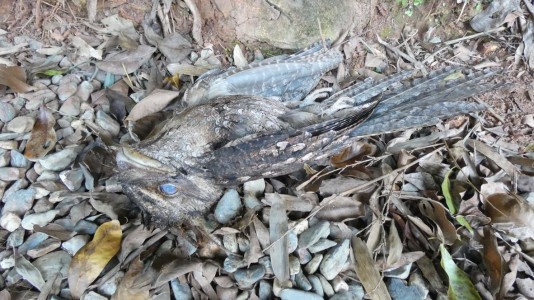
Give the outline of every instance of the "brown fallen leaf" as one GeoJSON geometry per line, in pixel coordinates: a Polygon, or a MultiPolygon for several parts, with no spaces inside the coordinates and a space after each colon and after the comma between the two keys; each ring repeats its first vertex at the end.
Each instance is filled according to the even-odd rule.
{"type": "Polygon", "coordinates": [[[371,253],[365,242],[363,242],[359,237],[352,237],[352,248],[354,252],[355,262],[355,270],[366,292],[371,299],[392,299],[383,280],[381,275],[376,266],[371,253]]]}
{"type": "Polygon", "coordinates": [[[484,233],[484,236],[482,240],[483,247],[482,254],[483,261],[489,273],[490,281],[490,285],[489,287],[492,294],[495,299],[502,299],[504,295],[500,292],[504,274],[503,261],[504,261],[498,249],[497,241],[494,230],[490,226],[486,225],[483,229],[484,233]]]}
{"type": "Polygon", "coordinates": [[[517,196],[502,193],[500,194],[494,194],[487,197],[484,206],[486,215],[491,218],[492,223],[500,230],[506,231],[509,234],[519,238],[534,238],[534,224],[532,221],[534,218],[534,209],[523,199],[517,196]]]}
{"type": "Polygon", "coordinates": [[[138,278],[143,274],[143,270],[144,266],[142,261],[137,256],[137,259],[133,260],[130,265],[125,275],[122,279],[115,292],[111,299],[113,300],[117,299],[140,300],[149,299],[149,293],[150,287],[149,283],[144,285],[142,284],[136,284],[138,278]]]}
{"type": "Polygon", "coordinates": [[[104,61],[100,61],[95,63],[100,70],[111,73],[115,75],[124,75],[124,73],[130,74],[138,69],[145,63],[149,60],[152,55],[156,50],[156,48],[145,45],[140,45],[137,49],[120,52],[112,54],[107,56],[104,61]]]}
{"type": "Polygon", "coordinates": [[[166,107],[169,103],[179,95],[179,91],[174,91],[158,89],[155,89],[152,93],[143,99],[135,105],[128,116],[125,120],[128,121],[136,121],[142,118],[160,111],[166,107]]]}
{"type": "Polygon", "coordinates": [[[0,65],[0,85],[4,85],[7,86],[17,93],[25,93],[33,90],[33,87],[26,83],[26,79],[27,79],[25,70],[19,66],[12,66],[0,65]]]}
{"type": "Polygon", "coordinates": [[[122,234],[120,223],[116,220],[104,223],[100,226],[95,233],[93,240],[80,249],[73,258],[69,267],[68,281],[71,294],[74,299],[79,299],[85,291],[88,286],[96,279],[112,257],[116,255],[120,249],[122,234]]]}
{"type": "Polygon", "coordinates": [[[34,161],[43,157],[54,148],[57,140],[56,134],[54,127],[56,120],[50,111],[43,105],[40,108],[39,114],[35,122],[31,132],[31,135],[26,145],[24,156],[28,159],[34,161]]]}

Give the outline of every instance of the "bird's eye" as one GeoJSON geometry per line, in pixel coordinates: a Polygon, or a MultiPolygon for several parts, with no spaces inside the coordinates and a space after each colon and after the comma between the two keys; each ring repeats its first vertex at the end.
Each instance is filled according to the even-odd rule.
{"type": "Polygon", "coordinates": [[[174,184],[168,183],[164,183],[166,184],[161,184],[159,187],[161,192],[166,195],[169,196],[171,196],[177,193],[177,188],[174,184]]]}

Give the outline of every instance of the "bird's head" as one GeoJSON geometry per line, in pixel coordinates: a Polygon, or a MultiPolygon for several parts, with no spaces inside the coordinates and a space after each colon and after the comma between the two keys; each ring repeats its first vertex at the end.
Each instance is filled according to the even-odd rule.
{"type": "Polygon", "coordinates": [[[184,170],[176,170],[131,148],[123,147],[117,154],[117,165],[119,169],[119,179],[124,193],[137,205],[142,209],[144,225],[159,227],[171,227],[185,223],[194,223],[194,219],[203,217],[222,194],[223,189],[215,184],[210,180],[194,174],[189,174],[184,170]]]}

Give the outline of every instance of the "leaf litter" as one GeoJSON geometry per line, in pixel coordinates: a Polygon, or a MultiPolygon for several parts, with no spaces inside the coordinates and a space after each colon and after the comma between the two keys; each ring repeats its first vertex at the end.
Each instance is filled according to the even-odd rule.
{"type": "MultiPolygon", "coordinates": [[[[193,228],[172,228],[169,232],[145,228],[113,176],[113,160],[94,159],[87,165],[81,156],[91,156],[101,146],[113,148],[118,142],[129,143],[136,138],[128,133],[131,121],[139,125],[149,114],[161,119],[161,112],[190,85],[192,77],[231,63],[240,68],[263,56],[258,49],[231,41],[225,48],[204,29],[199,9],[191,0],[177,5],[189,8],[195,32],[177,31],[175,0],[156,5],[143,34],[138,33],[139,23],[114,12],[101,19],[102,6],[87,5],[88,15],[97,21],[65,30],[45,20],[45,30],[52,38],[41,43],[27,36],[1,49],[4,63],[0,84],[9,87],[3,90],[0,142],[3,206],[0,232],[7,244],[0,253],[0,267],[5,271],[0,286],[2,297],[22,298],[58,296],[148,299],[152,297],[167,299],[237,298],[264,299],[303,291],[328,297],[345,296],[384,299],[410,295],[433,298],[462,296],[504,298],[520,295],[531,298],[532,270],[531,250],[533,235],[531,223],[533,191],[532,140],[513,139],[521,131],[524,137],[532,133],[532,112],[518,93],[492,95],[502,103],[482,97],[476,101],[488,102],[494,109],[475,117],[461,117],[432,127],[362,139],[332,158],[328,167],[306,166],[304,171],[279,178],[258,180],[259,190],[251,190],[252,182],[237,190],[244,202],[242,214],[224,226],[208,225],[210,233],[193,228]],[[63,77],[74,76],[72,92],[79,96],[82,80],[93,86],[90,97],[81,101],[78,116],[60,114],[62,105],[71,105],[70,95],[55,97],[63,77]],[[18,216],[6,210],[17,198],[25,208],[18,216]],[[36,121],[28,129],[25,122],[10,122],[19,115],[36,121]],[[347,240],[352,240],[350,255],[340,250],[347,240]],[[317,230],[315,240],[309,240],[306,230],[317,230]],[[168,74],[173,78],[165,87],[162,78],[168,74]],[[110,126],[105,122],[116,122],[119,129],[110,126]]],[[[432,69],[445,64],[511,65],[514,77],[529,78],[524,68],[531,68],[532,15],[517,13],[519,2],[493,1],[505,7],[502,19],[485,21],[491,14],[484,9],[473,28],[501,37],[490,42],[477,36],[448,40],[450,54],[432,49],[406,30],[400,40],[349,36],[342,46],[347,60],[336,74],[325,76],[323,83],[345,85],[362,74],[381,78],[395,62],[402,68],[417,66],[432,69]],[[507,39],[521,45],[512,51],[498,43],[507,39]],[[500,34],[507,28],[517,36],[500,34]]],[[[446,40],[436,28],[432,28],[428,41],[446,40]]],[[[60,8],[54,12],[69,19],[60,8]]]]}

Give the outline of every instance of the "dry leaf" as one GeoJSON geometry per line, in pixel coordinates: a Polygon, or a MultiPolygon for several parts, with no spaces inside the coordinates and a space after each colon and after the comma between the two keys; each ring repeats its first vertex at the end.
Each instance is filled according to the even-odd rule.
{"type": "Polygon", "coordinates": [[[145,45],[140,45],[137,49],[125,51],[108,55],[104,61],[96,62],[96,66],[102,70],[116,75],[124,75],[125,73],[129,74],[137,70],[145,63],[149,60],[152,55],[156,50],[156,48],[145,45]]]}
{"type": "Polygon", "coordinates": [[[71,42],[74,47],[78,49],[78,55],[83,58],[87,58],[87,59],[91,57],[96,59],[98,60],[102,60],[102,50],[97,50],[90,46],[86,41],[81,38],[77,36],[75,36],[71,38],[71,42]]]}
{"type": "Polygon", "coordinates": [[[269,228],[270,232],[270,240],[273,245],[270,251],[271,260],[274,276],[281,282],[286,282],[289,278],[289,256],[287,244],[287,236],[284,235],[288,229],[288,220],[285,208],[284,200],[277,194],[273,193],[266,193],[265,195],[266,201],[268,198],[271,203],[270,224],[269,228]]]}
{"type": "Polygon", "coordinates": [[[68,283],[71,291],[72,297],[76,299],[80,298],[88,286],[96,279],[107,264],[118,252],[120,249],[122,234],[120,223],[116,220],[104,223],[100,226],[95,233],[93,240],[80,249],[73,258],[69,267],[68,283]]]}
{"type": "Polygon", "coordinates": [[[27,281],[40,291],[45,286],[45,282],[40,271],[32,264],[22,256],[16,258],[15,265],[15,271],[20,275],[27,281]]]}
{"type": "Polygon", "coordinates": [[[172,91],[168,90],[156,89],[149,95],[143,99],[138,103],[134,106],[129,115],[126,119],[126,121],[136,121],[142,118],[152,114],[160,111],[166,107],[169,103],[179,95],[179,91],[172,91]]]}
{"type": "Polygon", "coordinates": [[[24,156],[30,160],[34,161],[43,157],[54,148],[57,140],[56,134],[54,127],[56,121],[51,112],[43,105],[40,109],[39,114],[35,122],[31,132],[31,135],[26,145],[24,156]]]}
{"type": "Polygon", "coordinates": [[[389,293],[380,273],[377,269],[374,262],[370,251],[365,242],[363,242],[359,237],[353,237],[352,242],[352,248],[354,252],[356,273],[368,295],[373,299],[382,299],[384,300],[391,299],[389,293]]]}
{"type": "Polygon", "coordinates": [[[481,298],[475,287],[471,281],[469,276],[454,263],[452,257],[446,249],[443,243],[440,245],[441,259],[441,265],[447,274],[449,280],[449,284],[448,293],[449,299],[462,299],[477,300],[481,298]]]}
{"type": "Polygon", "coordinates": [[[25,70],[21,67],[17,66],[12,66],[0,65],[0,85],[4,85],[10,87],[14,92],[21,93],[25,93],[33,90],[33,87],[26,83],[26,74],[25,70]]]}
{"type": "Polygon", "coordinates": [[[132,261],[125,275],[122,279],[115,292],[111,299],[114,300],[126,299],[131,300],[142,300],[149,299],[149,295],[150,285],[142,285],[136,284],[137,279],[143,274],[143,264],[139,257],[132,261]]]}
{"type": "Polygon", "coordinates": [[[497,239],[496,238],[495,233],[491,227],[487,225],[488,226],[484,226],[484,236],[482,240],[483,248],[482,253],[482,257],[487,270],[488,270],[490,279],[490,283],[489,287],[492,294],[496,299],[502,299],[502,293],[499,295],[504,274],[503,263],[503,259],[498,249],[497,239]]]}

